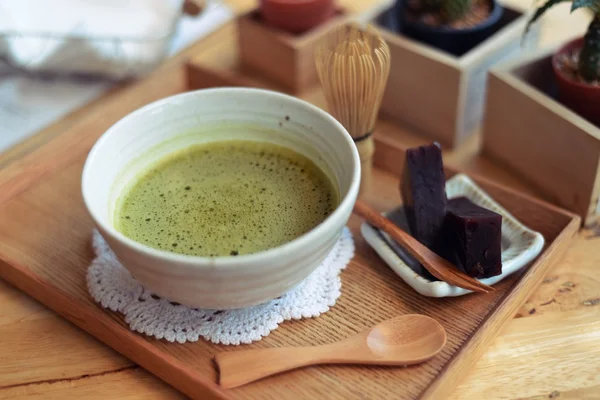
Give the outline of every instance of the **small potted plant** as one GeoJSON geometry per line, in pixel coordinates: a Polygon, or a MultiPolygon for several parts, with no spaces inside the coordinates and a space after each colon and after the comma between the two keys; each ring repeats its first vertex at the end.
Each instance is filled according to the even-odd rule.
{"type": "Polygon", "coordinates": [[[280,85],[280,89],[296,93],[317,85],[318,81],[314,57],[314,51],[319,43],[332,28],[350,21],[351,14],[338,4],[338,0],[258,0],[255,8],[238,17],[237,31],[240,66],[246,71],[257,73],[272,83],[280,85]]]}
{"type": "Polygon", "coordinates": [[[333,0],[260,0],[259,12],[264,22],[273,27],[295,34],[303,33],[317,26],[332,17],[335,13],[335,6],[333,0]]]}
{"type": "Polygon", "coordinates": [[[503,14],[503,8],[494,0],[398,0],[398,28],[403,34],[457,56],[461,56],[494,33],[495,29],[503,14]]]}
{"type": "MultiPolygon", "coordinates": [[[[571,10],[574,11],[581,8],[586,8],[592,11],[593,18],[584,37],[576,39],[566,44],[555,53],[552,59],[552,66],[557,83],[559,101],[591,122],[600,126],[600,0],[570,0],[572,4],[571,10]]],[[[537,20],[549,9],[559,3],[565,2],[565,0],[548,0],[538,8],[529,21],[528,27],[537,20]]]]}

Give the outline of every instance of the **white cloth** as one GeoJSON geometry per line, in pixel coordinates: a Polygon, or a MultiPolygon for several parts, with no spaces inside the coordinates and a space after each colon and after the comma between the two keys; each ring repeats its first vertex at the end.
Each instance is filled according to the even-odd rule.
{"type": "Polygon", "coordinates": [[[237,310],[216,310],[196,309],[170,302],[151,293],[132,277],[126,268],[120,265],[114,254],[98,232],[94,232],[93,243],[96,254],[96,258],[88,269],[87,282],[90,295],[105,308],[121,313],[132,330],[160,339],[182,343],[196,341],[200,338],[227,345],[247,344],[265,337],[281,323],[286,320],[316,317],[328,311],[340,296],[341,282],[339,275],[354,255],[354,244],[350,231],[346,228],[332,251],[315,271],[298,286],[280,297],[261,305],[237,310]]]}
{"type": "MultiPolygon", "coordinates": [[[[40,81],[23,76],[9,76],[0,78],[0,153],[73,110],[84,105],[101,94],[109,88],[111,84],[104,82],[85,83],[59,80],[40,81]]],[[[100,25],[96,22],[85,28],[77,28],[77,21],[84,22],[93,14],[92,10],[115,4],[114,0],[0,0],[0,37],[15,29],[22,33],[46,30],[56,33],[63,32],[68,25],[75,32],[123,34],[135,34],[133,28],[137,27],[138,34],[142,34],[156,15],[156,11],[143,11],[154,3],[159,4],[160,0],[115,0],[128,5],[123,10],[131,10],[134,4],[138,4],[142,10],[140,14],[145,15],[139,24],[128,24],[123,22],[123,16],[117,18],[119,24],[108,24],[100,25]],[[44,22],[44,14],[54,17],[67,14],[68,23],[64,26],[57,25],[52,18],[44,22]],[[77,13],[66,13],[62,8],[71,3],[77,3],[77,13]],[[29,18],[25,12],[26,6],[32,6],[32,14],[29,18]]],[[[174,54],[194,41],[212,32],[233,18],[233,13],[229,7],[216,1],[209,1],[203,13],[198,17],[184,16],[179,19],[177,30],[165,54],[170,55],[174,54]]],[[[23,43],[26,39],[13,39],[15,42],[0,39],[0,55],[6,55],[15,63],[26,62],[38,49],[40,53],[31,66],[34,70],[50,67],[49,63],[59,60],[58,54],[65,45],[64,39],[52,44],[47,48],[37,49],[41,41],[34,39],[22,48],[17,46],[19,40],[23,43]]],[[[93,59],[98,57],[85,58],[86,53],[81,53],[75,58],[83,60],[78,64],[63,60],[68,68],[91,65],[92,69],[106,66],[106,60],[101,60],[97,65],[93,65],[93,59]]],[[[112,61],[112,71],[118,74],[126,70],[128,64],[121,64],[118,59],[112,61]]],[[[166,29],[166,19],[158,21],[158,31],[166,29]]],[[[102,15],[109,15],[112,10],[107,8],[102,15]]],[[[107,22],[106,17],[98,20],[107,22]]]]}
{"type": "Polygon", "coordinates": [[[58,70],[65,69],[83,71],[90,73],[104,73],[118,76],[141,70],[156,63],[165,56],[170,37],[176,26],[177,20],[180,15],[183,0],[20,0],[0,2],[0,37],[5,37],[0,48],[5,50],[13,64],[32,70],[44,69],[49,70],[58,70]],[[18,36],[10,35],[19,32],[18,36]]]}

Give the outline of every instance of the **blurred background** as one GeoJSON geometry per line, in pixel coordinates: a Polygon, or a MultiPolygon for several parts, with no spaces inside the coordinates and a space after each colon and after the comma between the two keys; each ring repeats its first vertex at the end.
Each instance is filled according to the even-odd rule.
{"type": "MultiPolygon", "coordinates": [[[[246,0],[60,0],[0,0],[0,153],[63,116],[96,98],[118,84],[142,77],[167,58],[231,20],[235,15],[257,6],[258,1],[246,0]]],[[[570,4],[566,3],[553,8],[543,17],[541,46],[555,45],[569,39],[564,32],[568,32],[573,37],[584,33],[589,16],[582,12],[569,16],[570,4]]],[[[504,0],[505,5],[532,10],[534,6],[533,0],[504,0]]]]}
{"type": "Polygon", "coordinates": [[[233,18],[231,7],[217,1],[151,0],[0,0],[0,153],[61,117],[91,101],[115,86],[143,76],[151,71],[164,60],[233,18]]]}

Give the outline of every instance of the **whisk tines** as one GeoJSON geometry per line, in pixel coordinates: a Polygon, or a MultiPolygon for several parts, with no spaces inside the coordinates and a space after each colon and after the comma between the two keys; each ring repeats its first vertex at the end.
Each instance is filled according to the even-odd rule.
{"type": "Polygon", "coordinates": [[[373,132],[377,119],[390,69],[390,51],[387,44],[376,29],[369,26],[364,30],[353,24],[338,27],[331,31],[316,50],[315,55],[317,71],[323,88],[329,111],[349,132],[357,145],[365,173],[363,173],[363,181],[369,180],[371,157],[374,150],[371,136],[373,132]]]}
{"type": "Polygon", "coordinates": [[[363,136],[372,132],[376,122],[390,68],[390,53],[388,45],[374,28],[370,27],[364,30],[353,24],[349,24],[334,29],[316,50],[316,61],[318,74],[325,94],[330,113],[340,121],[354,138],[363,136]]]}

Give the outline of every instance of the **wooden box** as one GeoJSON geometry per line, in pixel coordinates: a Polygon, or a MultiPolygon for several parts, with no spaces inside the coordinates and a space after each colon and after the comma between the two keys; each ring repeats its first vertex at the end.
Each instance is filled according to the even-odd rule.
{"type": "MultiPolygon", "coordinates": [[[[522,37],[528,16],[505,6],[504,14],[499,24],[496,33],[462,56],[457,57],[393,32],[382,27],[382,32],[391,49],[392,65],[389,80],[382,104],[382,114],[448,147],[456,147],[480,127],[483,113],[488,68],[500,61],[519,54],[534,46],[539,35],[539,29],[534,28],[522,44],[522,37]]],[[[392,8],[376,18],[376,23],[388,25],[394,9],[392,8]]]]}
{"type": "Polygon", "coordinates": [[[556,88],[550,59],[555,49],[549,49],[495,68],[490,74],[486,115],[483,127],[483,153],[509,167],[542,193],[551,201],[579,214],[586,225],[600,221],[600,129],[563,105],[555,99],[556,88]]]}
{"type": "Polygon", "coordinates": [[[348,21],[346,12],[341,10],[330,20],[306,33],[299,35],[294,35],[268,26],[261,21],[259,12],[255,9],[239,17],[238,22],[238,41],[240,61],[243,66],[254,70],[280,84],[292,92],[298,92],[318,83],[318,79],[314,57],[314,52],[318,44],[332,28],[348,21]]]}

